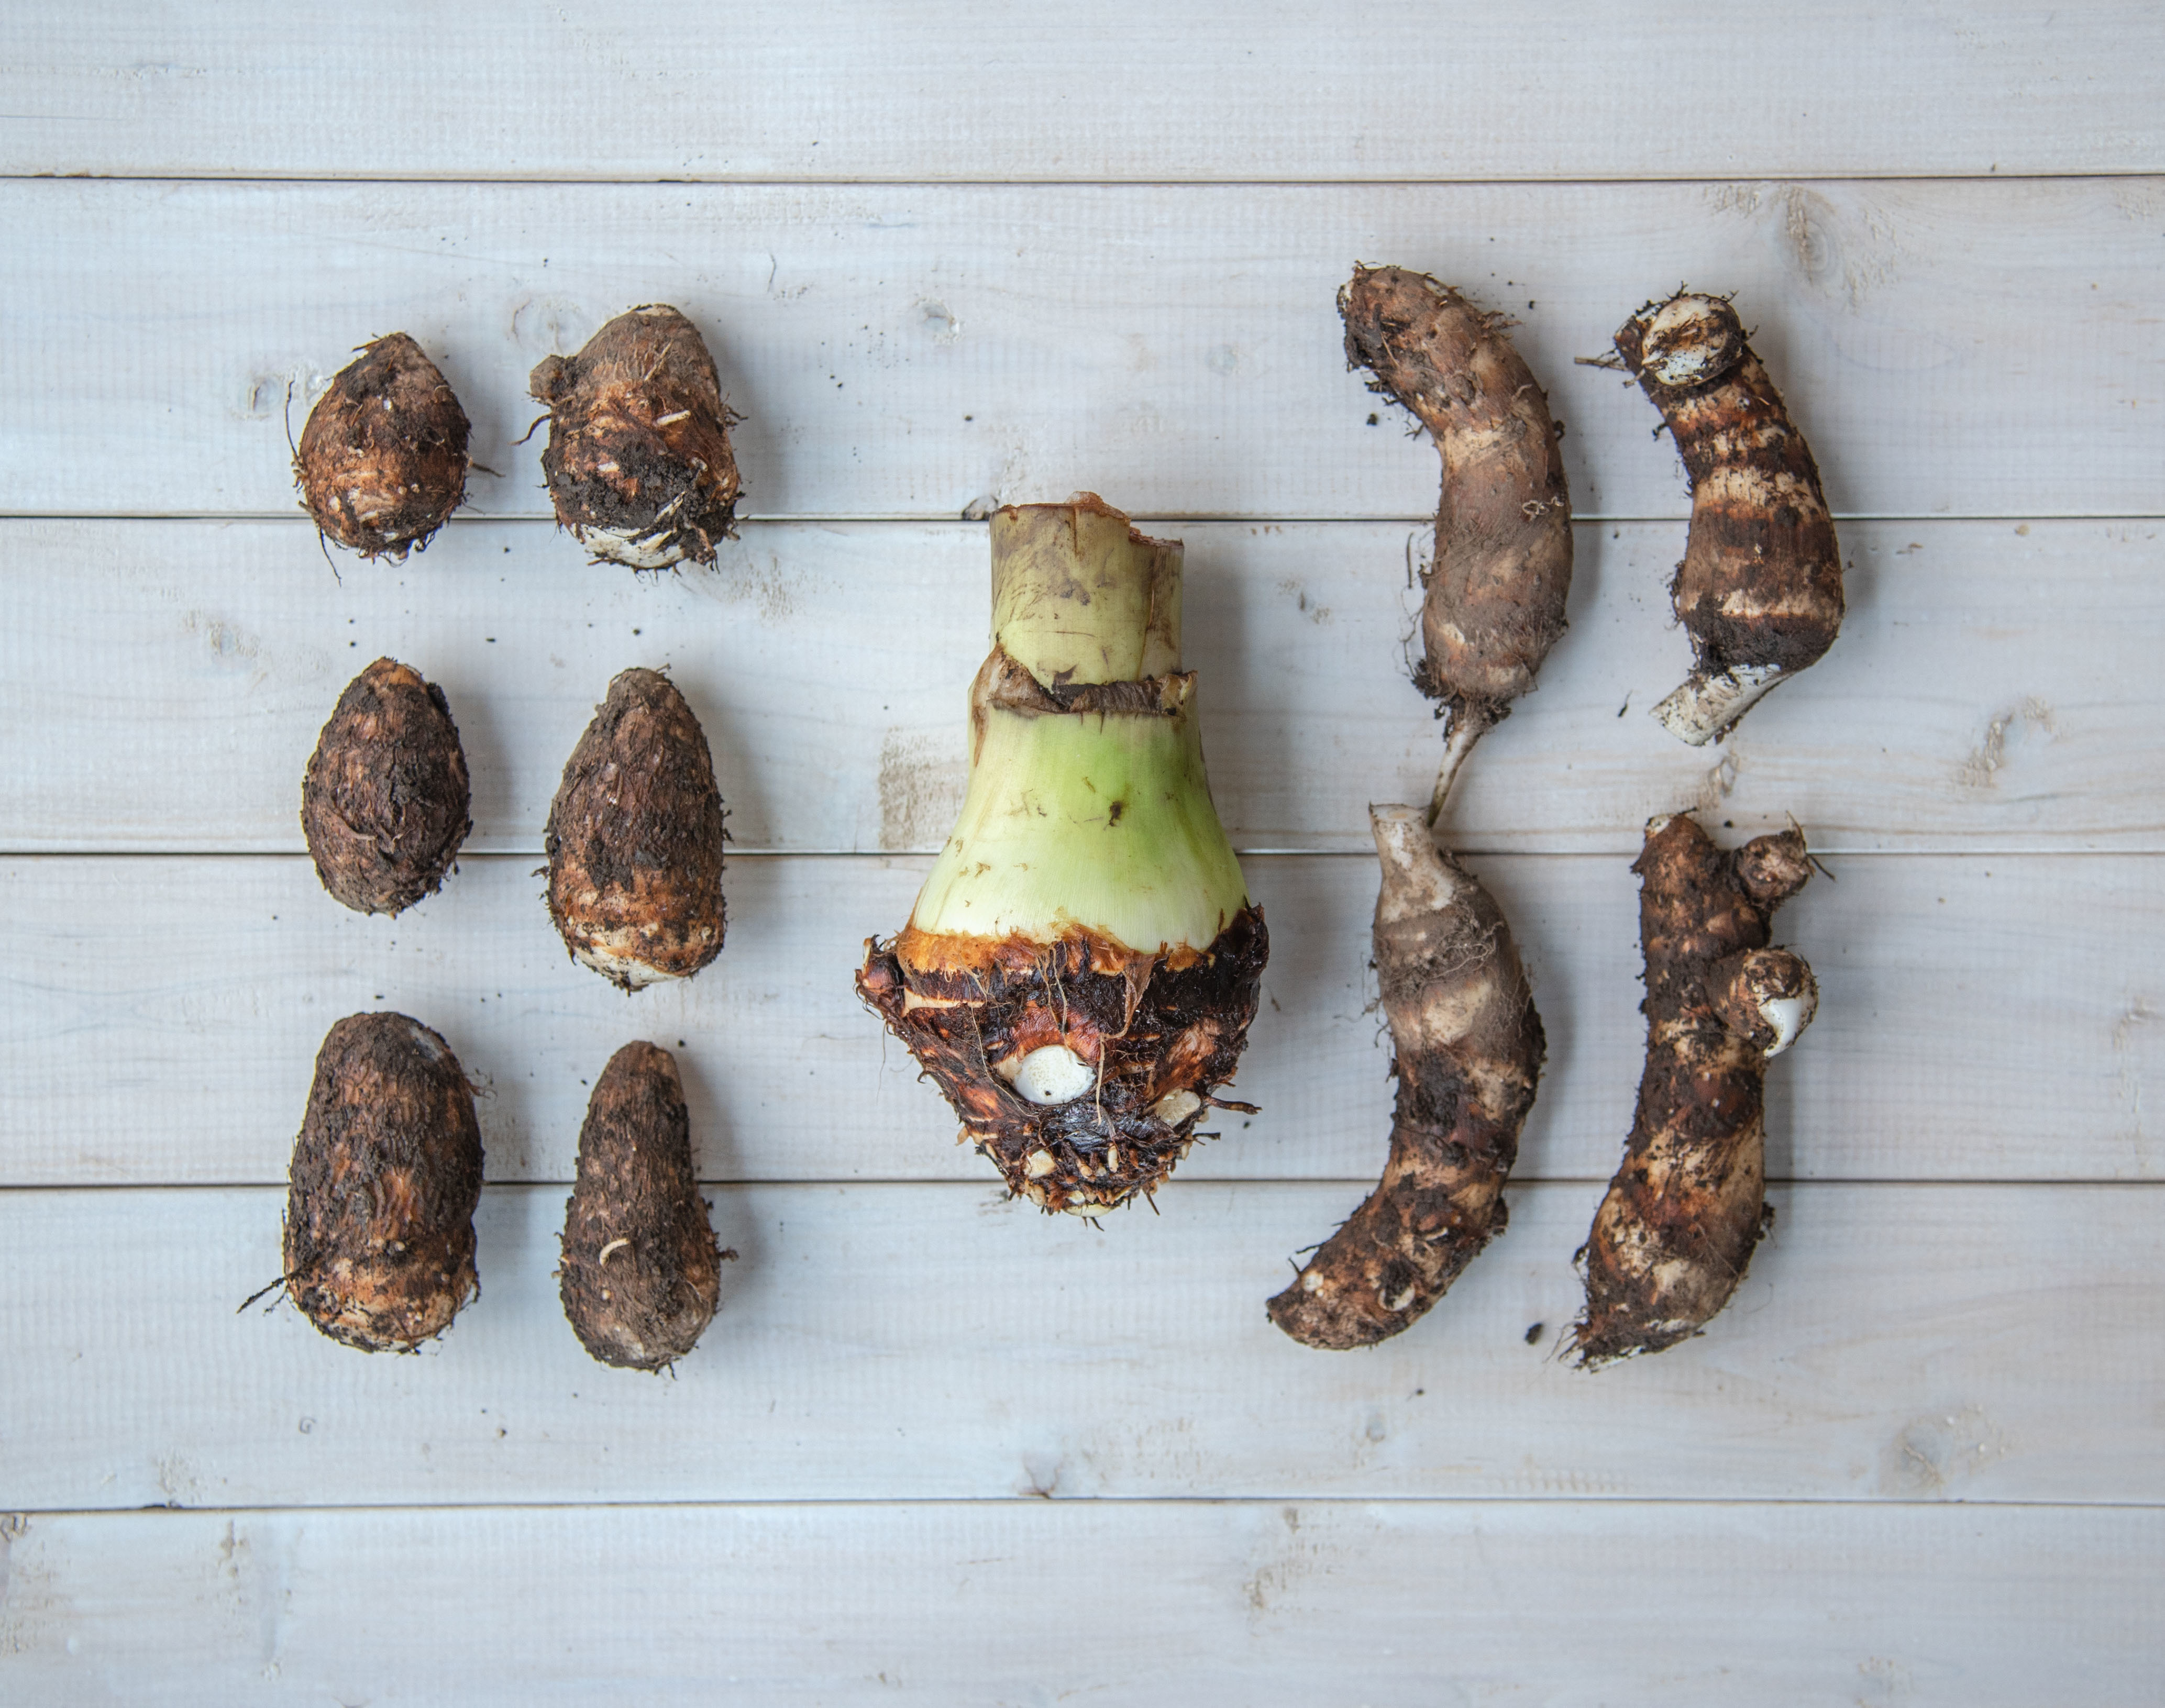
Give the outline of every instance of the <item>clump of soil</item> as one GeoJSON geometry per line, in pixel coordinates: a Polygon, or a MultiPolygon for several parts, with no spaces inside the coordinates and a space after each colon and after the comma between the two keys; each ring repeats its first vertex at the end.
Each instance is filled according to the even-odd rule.
{"type": "Polygon", "coordinates": [[[714,561],[716,541],[732,535],[740,483],[727,434],[735,418],[722,397],[717,370],[697,328],[676,307],[648,304],[610,320],[573,357],[547,356],[531,371],[530,394],[549,408],[550,432],[541,463],[559,523],[599,559],[645,570],[668,567],[688,557],[704,565],[714,561]]]}
{"type": "Polygon", "coordinates": [[[636,667],[618,675],[566,764],[546,827],[547,898],[551,917],[573,957],[629,991],[661,980],[689,977],[712,961],[723,947],[726,920],[722,891],[724,810],[704,734],[692,710],[666,675],[636,667]]]}
{"type": "Polygon", "coordinates": [[[355,911],[394,915],[439,889],[471,827],[469,776],[460,739],[442,691],[405,664],[382,657],[346,686],[307,765],[302,791],[301,819],[306,842],[323,886],[334,899],[355,911]]]}
{"type": "Polygon", "coordinates": [[[323,536],[369,559],[387,554],[403,561],[409,549],[422,549],[464,500],[470,423],[440,371],[408,334],[398,332],[363,346],[359,359],[340,372],[309,413],[293,464],[303,506],[323,536]]]}
{"type": "Polygon", "coordinates": [[[333,1025],[320,1049],[306,1115],[293,1151],[284,1230],[285,1285],[294,1301],[324,1335],[363,1351],[409,1350],[441,1332],[477,1290],[472,1218],[482,1183],[483,1155],[471,1091],[452,1052],[437,1033],[403,1014],[378,1012],[350,1016],[333,1025]]]}
{"type": "Polygon", "coordinates": [[[672,1054],[647,1042],[633,1042],[615,1053],[595,1085],[580,1138],[575,1189],[567,1203],[559,1278],[563,1309],[584,1347],[597,1361],[619,1368],[658,1371],[690,1351],[717,1310],[721,1259],[694,1176],[687,1106],[672,1054]]]}

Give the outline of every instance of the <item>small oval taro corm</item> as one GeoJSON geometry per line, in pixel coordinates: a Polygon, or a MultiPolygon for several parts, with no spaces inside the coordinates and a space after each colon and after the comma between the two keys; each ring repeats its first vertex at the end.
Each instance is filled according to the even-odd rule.
{"type": "Polygon", "coordinates": [[[321,1046],[304,1122],[293,1148],[284,1234],[285,1285],[292,1299],[324,1335],[364,1351],[408,1350],[440,1333],[477,1290],[472,1221],[482,1182],[483,1158],[472,1093],[452,1052],[436,1032],[400,1013],[351,1015],[333,1025],[321,1046]]]}
{"type": "Polygon", "coordinates": [[[387,554],[403,560],[410,549],[422,549],[464,500],[470,423],[443,375],[408,335],[398,332],[362,346],[361,358],[340,372],[308,416],[296,455],[295,470],[304,507],[324,536],[370,559],[387,554]]]}
{"type": "Polygon", "coordinates": [[[460,739],[441,690],[403,664],[386,657],[377,660],[347,686],[323,730],[303,776],[301,817],[306,842],[324,888],[345,906],[363,912],[397,913],[439,888],[471,826],[469,778],[460,739]]]}
{"type": "Polygon", "coordinates": [[[541,461],[559,523],[600,559],[640,570],[659,570],[688,557],[703,565],[714,562],[715,541],[731,535],[740,483],[727,434],[735,418],[722,397],[716,368],[697,328],[677,308],[656,304],[635,308],[607,323],[576,355],[545,357],[531,372],[530,395],[550,409],[550,434],[541,461]]]}
{"type": "Polygon", "coordinates": [[[636,667],[618,675],[566,766],[546,828],[547,905],[572,956],[629,991],[661,980],[687,977],[711,962],[722,949],[726,919],[722,893],[724,812],[705,737],[689,706],[666,676],[636,667]]]}
{"type": "Polygon", "coordinates": [[[565,1313],[586,1349],[598,1361],[619,1368],[659,1371],[690,1351],[715,1312],[719,1298],[719,1253],[693,1171],[687,1108],[674,1057],[651,1043],[635,1042],[617,1051],[596,1083],[580,1138],[575,1190],[567,1202],[559,1287],[565,1313]]]}

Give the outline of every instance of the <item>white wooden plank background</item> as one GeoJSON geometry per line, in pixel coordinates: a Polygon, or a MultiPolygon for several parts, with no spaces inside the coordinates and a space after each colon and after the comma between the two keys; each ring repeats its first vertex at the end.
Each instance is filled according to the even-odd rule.
{"type": "Polygon", "coordinates": [[[2156,1509],[1593,1503],[1029,1503],[38,1516],[0,1548],[11,1577],[0,1649],[29,1700],[130,1704],[347,1702],[461,1704],[917,1701],[988,1708],[1091,1699],[1262,1708],[1362,1704],[1832,1702],[1881,1708],[1930,1700],[2005,1708],[2067,1701],[2120,1708],[2156,1700],[2156,1574],[2165,1546],[2156,1509]]]}
{"type": "Polygon", "coordinates": [[[0,1273],[0,1301],[16,1326],[0,1426],[14,1464],[11,1501],[41,1509],[652,1500],[1319,1496],[2165,1502],[2165,1369],[2136,1351],[2165,1337],[2165,1189],[2041,1185],[1778,1187],[1776,1224],[1733,1304],[1686,1355],[1588,1374],[1552,1355],[1580,1295],[1567,1255],[1584,1238],[1606,1180],[1514,1190],[1511,1226],[1429,1319],[1375,1351],[1335,1358],[1296,1345],[1268,1322],[1262,1306],[1359,1198],[1357,1185],[1189,1184],[1101,1231],[1004,1201],[996,1182],[970,1186],[758,1186],[714,1191],[713,1224],[740,1259],[725,1268],[723,1311],[672,1381],[595,1366],[561,1318],[554,1278],[564,1186],[490,1188],[477,1222],[482,1293],[440,1343],[415,1358],[351,1356],[287,1308],[234,1310],[279,1271],[280,1190],[260,1188],[161,1191],[69,1191],[0,1195],[0,1239],[13,1250],[34,1238],[53,1257],[0,1273]]]}
{"type": "Polygon", "coordinates": [[[216,12],[91,6],[12,18],[0,48],[0,1700],[65,1702],[771,1700],[994,1702],[2152,1702],[2158,1699],[2165,1272],[2157,1106],[2165,1063],[2165,767],[2159,765],[2165,168],[2155,7],[1489,8],[946,8],[294,9],[248,0],[216,12]],[[1241,1090],[1265,1105],[1103,1232],[1005,1205],[847,987],[864,935],[898,923],[960,789],[960,696],[982,644],[983,504],[1091,487],[1184,539],[1214,790],[1277,944],[1241,1090]],[[1260,1305],[1373,1178],[1389,1094],[1367,961],[1364,803],[1425,788],[1436,730],[1404,679],[1412,566],[1436,460],[1344,371],[1330,297],[1354,256],[1430,268],[1504,308],[1559,408],[1581,525],[1571,634],[1467,777],[1451,827],[1515,922],[1551,1040],[1506,1235],[1422,1325],[1369,1354],[1316,1355],[1270,1329],[1260,1305]],[[1770,1085],[1776,1234],[1706,1337],[1590,1379],[1554,1360],[1582,1235],[1626,1126],[1641,1046],[1630,854],[1645,815],[1695,802],[1737,838],[1798,816],[1833,860],[1781,922],[1821,975],[1821,1020],[1770,1085]],[[1851,619],[1832,655],[1709,754],[1673,745],[1642,714],[1685,662],[1662,596],[1688,503],[1672,448],[1620,377],[1571,364],[1676,281],[1735,290],[1824,467],[1850,565],[1851,619]],[[356,1359],[283,1310],[231,1313],[275,1269],[283,1160],[328,1022],[385,1005],[442,1027],[484,1091],[483,1298],[420,1358],[356,1359]],[[560,764],[609,674],[666,663],[707,723],[734,816],[730,948],[698,981],[625,1000],[563,959],[529,875],[560,764]],[[751,521],[715,570],[646,581],[591,566],[544,522],[525,372],[627,305],[660,298],[701,321],[740,408],[751,521]],[[587,1077],[629,1035],[678,1048],[729,1269],[724,1311],[673,1383],[605,1372],[577,1351],[548,1274],[587,1077]],[[319,895],[294,834],[298,773],[340,685],[387,651],[445,683],[474,764],[476,835],[450,886],[398,922],[349,916],[319,895]],[[439,355],[476,422],[473,508],[408,565],[326,565],[292,508],[285,432],[352,344],[403,326],[439,355]]]}
{"type": "MultiPolygon", "coordinates": [[[[985,1182],[988,1164],[956,1145],[954,1119],[854,995],[866,938],[904,921],[929,859],[736,859],[727,870],[730,932],[721,959],[694,980],[626,996],[570,961],[547,918],[530,856],[466,859],[445,891],[393,922],[328,904],[305,858],[48,858],[0,862],[0,985],[20,1051],[0,1117],[0,1186],[282,1182],[322,1035],[345,1012],[394,1006],[439,1028],[476,1084],[491,1180],[568,1181],[591,1080],[622,1042],[648,1036],[678,1054],[707,1180],[985,1182]]],[[[2129,945],[2157,941],[2165,896],[2155,857],[1840,858],[1779,916],[1780,936],[1809,954],[1825,996],[1813,1032],[1770,1075],[1774,1175],[1815,1180],[2165,1180],[2165,1135],[2145,1096],[2165,1075],[2159,968],[2129,945]]],[[[1391,1089],[1367,938],[1377,880],[1372,859],[1251,856],[1246,870],[1272,931],[1272,956],[1237,1093],[1262,1112],[1223,1117],[1224,1140],[1197,1148],[1167,1191],[1190,1180],[1373,1180],[1389,1133],[1391,1089]]],[[[1472,862],[1506,909],[1530,969],[1548,1038],[1547,1072],[1522,1144],[1519,1179],[1606,1180],[1627,1130],[1643,1046],[1634,878],[1617,857],[1493,856],[1472,862]]]]}
{"type": "Polygon", "coordinates": [[[1401,260],[1453,280],[1524,323],[1514,336],[1560,416],[1576,514],[1683,517],[1689,507],[1673,450],[1636,386],[1572,358],[1602,354],[1629,313],[1678,283],[1734,292],[1815,452],[1837,515],[2153,515],[2165,360],[2156,334],[2156,276],[2165,259],[2165,184],[2141,178],[1993,182],[952,187],[0,183],[0,223],[42,236],[0,252],[0,298],[11,334],[0,408],[39,424],[0,469],[0,512],[66,514],[292,513],[286,392],[305,402],[365,338],[403,328],[436,356],[475,424],[471,499],[482,514],[546,515],[527,387],[529,369],[634,302],[674,301],[703,328],[742,424],[732,433],[752,516],[954,518],[972,504],[1098,489],[1135,515],[1289,518],[1432,516],[1438,460],[1345,365],[1334,297],[1355,259],[1401,260]]]}
{"type": "Polygon", "coordinates": [[[636,21],[593,0],[509,18],[491,7],[307,8],[247,0],[203,14],[102,2],[20,17],[1,80],[0,166],[11,172],[334,177],[1202,180],[1630,178],[1841,172],[1924,175],[2165,170],[2154,74],[2165,40],[2156,10],[2141,5],[1888,7],[1846,0],[1778,14],[1733,0],[1668,11],[1563,0],[1530,19],[1492,8],[1382,0],[1348,16],[1292,3],[1203,3],[1172,11],[1137,0],[1055,12],[1003,0],[963,0],[932,13],[856,1],[814,8],[750,0],[721,12],[683,0],[643,7],[636,21]]]}
{"type": "MultiPolygon", "coordinates": [[[[707,728],[739,850],[934,851],[951,826],[964,786],[963,692],[986,644],[987,531],[981,524],[751,524],[714,570],[656,579],[594,566],[546,524],[456,524],[406,566],[324,564],[305,521],[289,523],[0,523],[18,620],[0,639],[0,714],[23,769],[4,812],[8,849],[298,851],[298,779],[345,682],[381,654],[409,661],[445,689],[474,774],[474,851],[537,851],[562,765],[614,673],[634,663],[668,666],[707,728]],[[63,630],[95,639],[92,656],[50,643],[63,630]]],[[[1851,616],[1841,644],[1804,681],[1773,696],[1720,748],[1692,749],[1666,737],[1649,716],[1691,659],[1667,602],[1683,523],[1591,524],[1578,528],[1571,623],[1538,688],[1483,745],[1452,804],[1452,840],[1465,849],[1636,851],[1648,816],[1699,801],[1751,834],[1799,818],[1821,849],[2165,849],[2165,769],[2154,762],[2165,683],[2148,665],[2165,640],[2165,547],[2157,522],[1903,522],[1845,523],[1851,616]]],[[[1166,523],[1188,543],[1187,660],[1198,670],[1214,796],[1240,849],[1367,850],[1369,801],[1427,798],[1441,741],[1408,675],[1419,601],[1407,559],[1428,537],[1418,524],[1213,524],[1166,523]]]]}

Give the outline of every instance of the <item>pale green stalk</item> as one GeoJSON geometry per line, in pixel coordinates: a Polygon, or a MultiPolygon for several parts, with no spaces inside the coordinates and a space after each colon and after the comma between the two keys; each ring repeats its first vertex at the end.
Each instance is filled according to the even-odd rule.
{"type": "Polygon", "coordinates": [[[1081,928],[1142,954],[1208,947],[1247,901],[1245,882],[1211,801],[1197,724],[1193,676],[1179,675],[1180,544],[1146,540],[1098,500],[1003,510],[993,521],[994,642],[1046,688],[1170,678],[1155,710],[1064,712],[1019,706],[986,691],[987,672],[973,708],[973,764],[961,815],[920,893],[911,922],[917,933],[1055,943],[1081,928]]]}

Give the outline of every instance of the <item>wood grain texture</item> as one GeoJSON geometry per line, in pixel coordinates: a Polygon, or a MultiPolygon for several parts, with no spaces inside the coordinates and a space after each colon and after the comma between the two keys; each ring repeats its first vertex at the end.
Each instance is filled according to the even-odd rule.
{"type": "Polygon", "coordinates": [[[594,1364],[563,1319],[553,1274],[566,1195],[561,1187],[489,1187],[476,1221],[482,1295],[420,1356],[365,1355],[329,1342],[288,1307],[234,1309],[277,1272],[281,1194],[274,1188],[0,1194],[10,1378],[0,1396],[0,1481],[11,1506],[34,1509],[738,1500],[1335,1496],[2165,1502],[2164,1372],[2136,1353],[2165,1332],[2165,1223],[2158,1187],[1799,1185],[1774,1190],[1778,1221],[1735,1300],[1699,1341],[1591,1375],[1552,1356],[1581,1292],[1570,1262],[1601,1193],[1599,1182],[1513,1189],[1511,1225],[1421,1324],[1371,1352],[1322,1354],[1284,1338],[1263,1314],[1293,1251],[1323,1237],[1351,1204],[1344,1185],[1175,1184],[1160,1206],[1091,1226],[1003,1201],[997,1187],[763,1186],[716,1190],[712,1222],[740,1260],[724,1266],[721,1311],[671,1380],[594,1364]]]}
{"type": "Polygon", "coordinates": [[[754,0],[721,13],[678,0],[644,9],[637,23],[589,0],[534,14],[489,4],[446,13],[410,0],[358,12],[292,10],[254,0],[202,15],[97,4],[21,18],[0,83],[0,169],[9,172],[187,176],[1109,180],[1666,177],[1719,175],[1744,160],[1770,175],[2091,172],[2165,168],[2165,144],[2147,72],[2165,50],[2155,11],[2125,3],[2043,11],[2006,3],[1898,13],[1855,0],[1783,14],[1739,5],[1616,14],[1587,0],[1524,13],[1390,0],[1349,19],[1286,3],[1156,8],[1133,1],[1052,13],[975,0],[923,15],[861,1],[809,9],[754,0]],[[354,76],[392,59],[398,76],[354,76]]]}
{"type": "Polygon", "coordinates": [[[2030,1508],[1276,1503],[669,1507],[581,1510],[34,1516],[4,1532],[0,1663],[24,1701],[260,1704],[351,1700],[461,1705],[935,1702],[981,1708],[1081,1697],[1246,1708],[1364,1701],[1463,1705],[1509,1700],[1720,1708],[1741,1701],[2025,1708],[2058,1700],[2118,1708],[2155,1700],[2155,1582],[2165,1558],[2165,1523],[2155,1511],[2030,1508]],[[1651,1620],[1630,1584],[1658,1585],[1663,1617],[1651,1620]]]}
{"type": "MultiPolygon", "coordinates": [[[[633,664],[668,667],[707,730],[737,851],[930,852],[944,841],[962,798],[965,690],[987,647],[987,535],[979,524],[751,525],[714,570],[659,579],[590,565],[544,524],[456,524],[408,565],[325,566],[304,523],[0,523],[0,572],[14,618],[0,637],[0,727],[13,771],[0,843],[7,850],[298,851],[298,779],[346,681],[380,654],[400,658],[444,687],[466,746],[473,787],[471,851],[537,851],[561,768],[612,675],[633,664]]],[[[1450,840],[1461,849],[1636,853],[1648,816],[1697,802],[1752,833],[1800,820],[1821,850],[2165,849],[2165,773],[2153,761],[2165,682],[2148,665],[2165,645],[2165,542],[2157,523],[1849,523],[1843,528],[1852,612],[1829,657],[1767,700],[1721,748],[1688,749],[1647,715],[1690,663],[1665,592],[1684,534],[1682,523],[1581,526],[1570,623],[1537,687],[1484,744],[1452,800],[1450,840]]],[[[1368,801],[1427,799],[1442,743],[1407,664],[1419,599],[1408,558],[1426,536],[1409,524],[1248,525],[1162,523],[1188,542],[1186,659],[1200,673],[1204,735],[1219,811],[1240,849],[1366,849],[1368,801]]]]}
{"type": "Polygon", "coordinates": [[[1345,366],[1334,298],[1356,258],[1430,271],[1523,323],[1513,336],[1561,419],[1573,507],[1581,517],[1683,516],[1688,502],[1673,453],[1645,401],[1615,373],[1580,366],[1642,301],[1678,286],[1734,292],[1755,344],[1814,449],[1836,515],[2155,515],[2165,393],[2165,337],[2152,308],[2165,241],[2165,184],[2141,180],[1366,187],[820,187],[0,183],[0,221],[38,238],[0,252],[0,294],[17,335],[0,376],[0,419],[37,422],[0,465],[0,513],[182,515],[289,512],[294,506],[286,427],[362,339],[403,328],[440,365],[472,420],[471,502],[480,514],[545,515],[528,373],[632,304],[673,302],[700,326],[743,424],[732,434],[750,516],[951,518],[986,500],[1054,499],[1089,487],[1135,514],[1262,518],[1425,517],[1435,510],[1438,464],[1345,366]]]}
{"type": "MultiPolygon", "coordinates": [[[[672,1050],[682,1067],[702,1177],[710,1180],[991,1180],[990,1166],[956,1144],[951,1112],[854,996],[864,938],[906,919],[925,860],[739,859],[726,872],[732,928],[721,959],[694,980],[626,996],[568,959],[547,918],[528,859],[466,859],[443,891],[395,921],[350,914],[321,893],[307,860],[171,859],[0,862],[0,1008],[10,1015],[0,1117],[0,1185],[282,1182],[322,1035],[344,1013],[392,1007],[440,1030],[477,1085],[490,1179],[567,1182],[592,1080],[614,1049],[639,1036],[672,1050]]],[[[2165,1080],[2165,996],[2152,949],[2165,926],[2156,857],[1839,859],[1783,913],[1780,935],[1816,968],[1823,997],[1813,1031],[1770,1075],[1771,1173],[1802,1180],[2165,1180],[2156,1109],[2165,1080]]],[[[1373,1180],[1390,1127],[1389,1054],[1368,964],[1373,857],[1271,857],[1246,863],[1272,932],[1273,955],[1236,1092],[1262,1112],[1227,1116],[1175,1180],[1373,1180]]],[[[1605,1181],[1620,1152],[1644,1047],[1634,880],[1625,858],[1491,856],[1473,862],[1510,917],[1548,1032],[1547,1069],[1522,1148],[1518,1178],[1605,1181]]]]}

